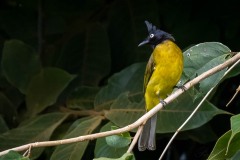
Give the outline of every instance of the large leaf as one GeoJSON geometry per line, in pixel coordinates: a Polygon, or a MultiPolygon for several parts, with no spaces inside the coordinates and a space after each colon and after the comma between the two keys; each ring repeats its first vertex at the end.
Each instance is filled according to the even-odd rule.
{"type": "MultiPolygon", "coordinates": [[[[214,42],[208,42],[204,43],[201,43],[194,46],[190,48],[184,52],[184,75],[191,79],[192,79],[206,71],[226,61],[226,57],[229,55],[230,49],[224,45],[220,43],[214,42]]],[[[204,93],[206,93],[209,89],[217,84],[218,84],[226,70],[226,69],[223,70],[215,74],[200,82],[200,91],[204,93]]],[[[187,80],[183,80],[184,82],[187,80]]]]}
{"type": "MultiPolygon", "coordinates": [[[[2,151],[3,150],[10,149],[14,147],[22,145],[33,142],[46,141],[50,138],[54,130],[67,118],[68,114],[58,113],[49,113],[51,114],[47,114],[31,119],[26,123],[22,125],[17,128],[11,130],[0,135],[0,142],[1,140],[0,146],[0,150],[2,151]]],[[[31,155],[33,159],[39,156],[42,152],[44,148],[40,148],[38,149],[34,149],[31,151],[31,155]]]]}
{"type": "MultiPolygon", "coordinates": [[[[160,111],[158,115],[157,132],[162,133],[171,132],[175,132],[189,116],[198,105],[203,98],[203,97],[198,91],[193,88],[181,95],[174,101],[170,104],[165,107],[160,111]]],[[[190,120],[184,127],[182,130],[188,130],[197,128],[201,126],[209,121],[215,116],[221,114],[231,114],[227,112],[216,107],[211,103],[209,101],[205,100],[202,104],[200,108],[198,110],[190,120]]]]}
{"type": "MultiPolygon", "coordinates": [[[[82,142],[78,142],[64,145],[58,146],[56,148],[51,157],[51,160],[67,160],[65,159],[72,160],[81,160],[89,141],[84,141],[82,142]]],[[[83,118],[75,122],[69,130],[67,134],[63,137],[64,139],[69,138],[77,137],[83,135],[91,134],[100,124],[103,118],[104,117],[98,116],[94,117],[91,117],[83,118]]]]}
{"type": "Polygon", "coordinates": [[[13,151],[9,151],[7,154],[1,157],[0,156],[0,160],[31,160],[27,157],[25,157],[20,154],[17,152],[13,151]]]}
{"type": "Polygon", "coordinates": [[[61,93],[67,86],[75,76],[71,75],[64,71],[60,69],[56,68],[44,68],[46,69],[42,69],[40,73],[33,77],[33,78],[30,83],[26,96],[26,100],[28,111],[30,116],[32,116],[42,111],[47,107],[55,103],[58,97],[61,93]]]}
{"type": "Polygon", "coordinates": [[[226,151],[228,142],[232,132],[230,131],[227,132],[219,138],[217,142],[216,143],[215,147],[214,147],[212,152],[211,153],[208,158],[208,160],[225,160],[226,158],[226,151]]]}
{"type": "Polygon", "coordinates": [[[240,146],[238,145],[240,142],[240,114],[236,115],[231,117],[231,129],[232,133],[228,143],[228,148],[226,154],[230,156],[235,154],[239,149],[240,151],[240,146]]]}
{"type": "Polygon", "coordinates": [[[145,68],[145,63],[136,63],[138,64],[134,64],[118,73],[114,74],[108,81],[108,85],[102,88],[96,96],[94,105],[96,109],[103,109],[103,108],[107,109],[112,104],[114,100],[116,100],[119,95],[124,92],[130,92],[130,96],[133,97],[138,97],[140,101],[142,99],[143,79],[145,68]]]}
{"type": "Polygon", "coordinates": [[[85,86],[81,86],[81,87],[75,89],[67,99],[67,100],[66,104],[68,108],[77,109],[93,109],[94,107],[94,100],[96,95],[99,90],[99,88],[89,87],[85,86]]]}
{"type": "MultiPolygon", "coordinates": [[[[107,144],[106,139],[105,137],[101,138],[98,138],[96,144],[95,151],[94,149],[95,158],[103,157],[114,158],[118,158],[120,157],[127,151],[128,147],[119,148],[111,147],[111,146],[107,144]]],[[[110,122],[108,123],[101,128],[100,132],[109,131],[111,130],[111,126],[114,126],[114,124],[110,122]]]]}
{"type": "Polygon", "coordinates": [[[210,160],[224,160],[228,158],[240,156],[239,155],[238,151],[240,150],[239,142],[240,144],[240,129],[239,125],[240,121],[240,115],[236,115],[232,117],[231,118],[231,130],[227,132],[219,138],[214,147],[211,153],[208,158],[210,160]]]}
{"type": "Polygon", "coordinates": [[[3,71],[8,81],[13,85],[19,89],[22,93],[26,93],[26,90],[32,77],[37,73],[39,72],[41,67],[39,58],[36,52],[29,46],[20,41],[16,40],[11,40],[6,42],[3,49],[2,66],[3,71]]]}
{"type": "MultiPolygon", "coordinates": [[[[157,132],[160,133],[164,133],[175,132],[180,126],[188,117],[203,98],[201,95],[196,98],[193,94],[193,89],[188,91],[182,95],[173,102],[160,111],[159,111],[158,115],[157,132]]],[[[138,118],[145,113],[144,108],[144,103],[142,102],[138,103],[130,101],[127,93],[126,93],[119,96],[117,100],[113,103],[109,111],[106,111],[106,117],[111,121],[117,125],[121,127],[125,126],[132,123],[138,119],[138,118]]],[[[207,122],[212,119],[215,115],[222,114],[229,114],[224,111],[217,108],[209,102],[205,101],[197,112],[182,130],[186,130],[193,129],[199,127],[207,122]]],[[[195,89],[194,92],[198,92],[195,89]]]]}
{"type": "Polygon", "coordinates": [[[126,92],[125,92],[118,97],[111,106],[110,110],[104,112],[106,113],[105,115],[109,120],[115,124],[120,127],[123,127],[128,125],[134,122],[139,118],[145,113],[144,105],[144,101],[138,102],[139,103],[130,101],[128,97],[130,95],[126,92]]]}
{"type": "Polygon", "coordinates": [[[230,78],[236,76],[240,74],[240,63],[239,63],[227,74],[226,78],[230,78]]]}

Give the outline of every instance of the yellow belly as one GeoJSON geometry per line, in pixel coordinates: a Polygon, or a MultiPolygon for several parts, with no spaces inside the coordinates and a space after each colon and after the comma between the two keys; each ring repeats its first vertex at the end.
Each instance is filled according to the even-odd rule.
{"type": "Polygon", "coordinates": [[[171,41],[167,40],[156,46],[153,52],[153,56],[155,67],[151,77],[147,85],[145,93],[146,109],[147,111],[151,109],[155,106],[162,100],[166,98],[172,91],[174,86],[176,86],[176,85],[180,78],[182,73],[183,67],[183,59],[182,52],[176,44],[171,41]]]}

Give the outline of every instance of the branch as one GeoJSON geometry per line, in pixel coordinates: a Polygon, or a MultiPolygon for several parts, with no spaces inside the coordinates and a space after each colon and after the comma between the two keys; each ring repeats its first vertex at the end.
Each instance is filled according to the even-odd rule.
{"type": "MultiPolygon", "coordinates": [[[[198,105],[189,116],[184,122],[177,130],[174,134],[169,141],[167,145],[161,154],[160,158],[158,159],[161,160],[166,152],[170,145],[177,135],[182,129],[190,120],[201,106],[202,104],[210,94],[217,85],[216,85],[210,89],[198,105]]],[[[225,77],[239,62],[240,64],[240,59],[232,65],[224,74],[223,77],[225,77]]]]}
{"type": "Polygon", "coordinates": [[[229,105],[234,99],[240,91],[240,86],[239,84],[238,88],[237,88],[235,93],[228,103],[227,102],[226,107],[230,106],[229,105]]]}
{"type": "MultiPolygon", "coordinates": [[[[39,142],[31,143],[17,147],[0,152],[0,156],[6,154],[11,150],[18,151],[23,151],[29,149],[30,147],[33,148],[41,147],[54,146],[65,144],[74,143],[88,140],[92,140],[98,138],[105,137],[122,133],[130,131],[135,128],[139,127],[141,125],[147,120],[163,108],[162,104],[160,102],[159,104],[141,117],[138,120],[131,124],[122,128],[117,129],[115,130],[98,133],[72,138],[62,140],[50,141],[39,142]]],[[[185,86],[186,90],[187,90],[201,81],[206,78],[231,65],[240,59],[240,52],[233,57],[229,59],[223,63],[203,73],[189,82],[185,84],[185,86]]],[[[164,100],[168,105],[171,102],[179,96],[184,92],[182,89],[178,89],[172,94],[164,100]]]]}
{"type": "Polygon", "coordinates": [[[171,138],[167,145],[161,154],[160,158],[158,159],[161,160],[166,152],[170,145],[177,135],[187,123],[188,121],[189,123],[189,121],[201,106],[202,104],[213,90],[215,88],[211,88],[201,101],[198,105],[190,115],[184,122],[177,130],[171,138]]]}

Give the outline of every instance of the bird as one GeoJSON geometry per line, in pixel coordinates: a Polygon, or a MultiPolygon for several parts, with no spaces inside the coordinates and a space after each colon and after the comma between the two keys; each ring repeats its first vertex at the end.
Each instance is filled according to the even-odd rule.
{"type": "MultiPolygon", "coordinates": [[[[149,45],[153,48],[153,51],[146,66],[144,77],[144,85],[143,89],[145,102],[145,107],[146,113],[153,108],[158,104],[162,103],[164,107],[167,104],[164,100],[168,95],[172,93],[173,89],[176,87],[181,77],[183,70],[183,55],[181,49],[177,45],[173,36],[165,31],[159,29],[151,23],[145,20],[146,27],[147,25],[148,34],[147,38],[141,42],[138,46],[149,45]]],[[[156,145],[155,138],[156,132],[157,114],[148,119],[144,125],[143,129],[138,141],[138,151],[145,151],[146,149],[151,150],[156,150],[156,145]]]]}

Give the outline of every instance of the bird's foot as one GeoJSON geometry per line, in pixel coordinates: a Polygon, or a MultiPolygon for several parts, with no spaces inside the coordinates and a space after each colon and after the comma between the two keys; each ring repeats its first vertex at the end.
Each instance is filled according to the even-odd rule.
{"type": "Polygon", "coordinates": [[[180,86],[175,86],[172,88],[182,89],[182,91],[186,91],[188,89],[183,85],[178,85],[180,86]]]}
{"type": "Polygon", "coordinates": [[[160,102],[163,106],[163,107],[167,105],[167,104],[164,100],[160,100],[160,102]]]}

